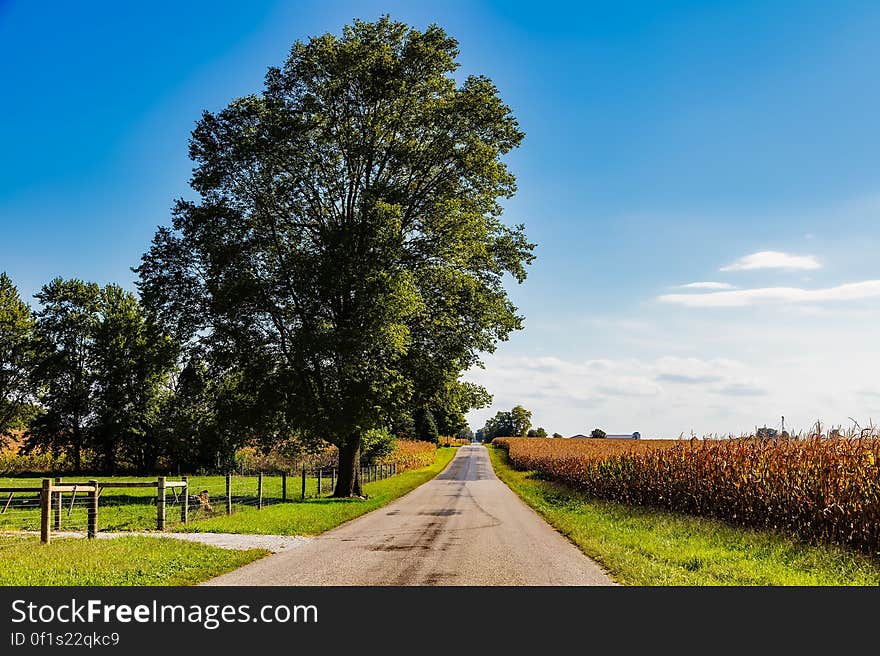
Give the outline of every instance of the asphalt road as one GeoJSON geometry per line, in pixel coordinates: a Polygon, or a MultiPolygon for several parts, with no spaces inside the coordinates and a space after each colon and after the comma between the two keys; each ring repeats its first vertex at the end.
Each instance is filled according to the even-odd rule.
{"type": "Polygon", "coordinates": [[[302,546],[267,557],[205,583],[209,585],[612,585],[599,566],[553,529],[496,477],[484,446],[460,446],[454,460],[436,478],[390,504],[321,535],[302,546]]]}

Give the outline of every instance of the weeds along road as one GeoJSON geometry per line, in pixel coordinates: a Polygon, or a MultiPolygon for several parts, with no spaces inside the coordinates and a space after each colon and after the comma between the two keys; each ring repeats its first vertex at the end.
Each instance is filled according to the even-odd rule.
{"type": "Polygon", "coordinates": [[[463,446],[447,468],[434,479],[392,503],[319,536],[302,547],[273,555],[209,581],[205,585],[608,585],[612,583],[597,564],[590,560],[528,507],[495,476],[485,446],[463,446]]]}

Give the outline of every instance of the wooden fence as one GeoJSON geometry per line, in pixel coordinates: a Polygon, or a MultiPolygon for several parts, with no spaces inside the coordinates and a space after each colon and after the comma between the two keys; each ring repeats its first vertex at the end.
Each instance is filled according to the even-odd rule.
{"type": "Polygon", "coordinates": [[[41,487],[0,487],[0,495],[4,494],[8,495],[4,503],[3,512],[9,507],[16,494],[38,493],[39,497],[41,542],[50,544],[52,530],[60,531],[62,514],[65,504],[63,497],[65,493],[70,494],[69,507],[73,508],[77,494],[87,494],[87,538],[95,538],[98,530],[99,500],[104,489],[113,488],[157,488],[156,504],[157,520],[157,530],[164,530],[166,522],[166,500],[167,490],[181,490],[184,502],[180,504],[182,522],[187,523],[189,510],[187,477],[182,477],[181,481],[169,481],[164,477],[158,477],[156,481],[102,483],[96,480],[85,482],[62,482],[61,478],[51,479],[43,479],[41,487]]]}
{"type": "MultiPolygon", "coordinates": [[[[53,530],[57,532],[62,529],[62,518],[66,510],[68,517],[78,500],[80,514],[84,501],[87,517],[86,532],[87,538],[95,538],[98,532],[99,512],[101,494],[108,489],[155,488],[156,530],[165,531],[168,523],[166,514],[169,505],[179,505],[181,523],[186,524],[190,521],[190,507],[210,509],[211,514],[215,513],[206,490],[197,495],[191,495],[189,477],[181,476],[179,481],[159,475],[155,480],[139,481],[105,481],[91,480],[84,482],[64,481],[60,478],[42,480],[40,487],[0,487],[0,514],[7,512],[15,495],[36,494],[39,504],[40,537],[43,543],[50,543],[53,530]]],[[[225,476],[225,515],[231,515],[236,508],[243,506],[259,509],[279,501],[278,495],[270,500],[264,498],[264,473],[258,473],[255,488],[243,491],[241,483],[248,487],[247,476],[240,484],[232,473],[225,476]]],[[[318,468],[310,471],[303,467],[300,473],[300,499],[305,500],[312,490],[306,488],[311,478],[315,495],[319,497],[328,490],[332,492],[335,487],[338,472],[335,467],[318,468]]],[[[362,483],[369,483],[396,475],[398,470],[396,463],[379,465],[362,466],[359,471],[362,483]]],[[[292,501],[290,474],[282,471],[280,502],[292,501]]],[[[277,495],[277,478],[275,482],[277,495]]]]}

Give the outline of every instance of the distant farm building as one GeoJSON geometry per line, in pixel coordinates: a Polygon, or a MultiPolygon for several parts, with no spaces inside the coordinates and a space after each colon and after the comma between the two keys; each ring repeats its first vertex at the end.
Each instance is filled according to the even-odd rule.
{"type": "MultiPolygon", "coordinates": [[[[606,439],[640,439],[641,437],[640,432],[634,432],[631,434],[610,434],[606,435],[606,439]]],[[[590,439],[589,435],[580,434],[576,434],[567,439],[590,439]]]]}

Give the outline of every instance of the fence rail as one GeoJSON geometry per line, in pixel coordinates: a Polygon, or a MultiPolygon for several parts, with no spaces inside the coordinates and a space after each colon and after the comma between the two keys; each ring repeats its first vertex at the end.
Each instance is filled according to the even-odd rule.
{"type": "MultiPolygon", "coordinates": [[[[98,530],[99,515],[121,523],[120,529],[131,529],[133,522],[139,529],[148,528],[147,520],[138,509],[155,505],[155,530],[163,531],[173,524],[187,524],[194,519],[203,519],[251,508],[259,510],[272,505],[317,497],[333,491],[338,479],[337,467],[321,467],[309,470],[304,467],[295,474],[288,472],[247,476],[230,474],[220,477],[198,477],[198,488],[194,488],[189,476],[181,476],[177,481],[161,475],[152,480],[130,481],[66,481],[61,478],[42,479],[40,486],[0,486],[0,527],[15,527],[26,530],[35,530],[38,521],[41,542],[50,543],[53,532],[70,531],[85,532],[88,538],[96,538],[98,530]],[[114,495],[106,492],[113,489],[135,491],[139,489],[156,490],[148,495],[114,495]],[[177,508],[172,515],[169,508],[177,508]]],[[[384,479],[399,473],[396,464],[362,466],[358,471],[362,484],[384,479]]]]}

